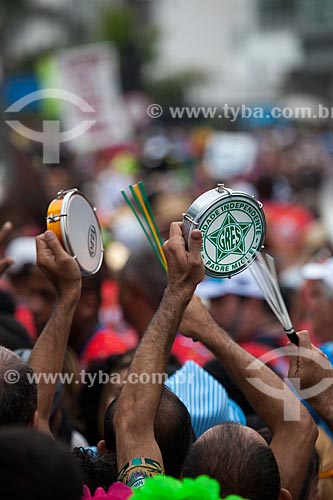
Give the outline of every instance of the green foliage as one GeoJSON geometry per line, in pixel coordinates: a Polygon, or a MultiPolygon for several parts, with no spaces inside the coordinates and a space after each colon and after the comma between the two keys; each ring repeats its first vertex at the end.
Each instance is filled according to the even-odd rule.
{"type": "Polygon", "coordinates": [[[153,96],[155,101],[162,105],[169,105],[175,103],[178,105],[185,101],[185,94],[196,86],[205,83],[206,77],[204,73],[199,70],[191,69],[184,69],[184,70],[159,80],[146,82],[146,88],[149,94],[153,96]]]}
{"type": "Polygon", "coordinates": [[[126,6],[122,7],[114,7],[104,12],[102,17],[101,26],[101,37],[103,40],[113,42],[121,53],[130,46],[134,46],[138,52],[143,63],[153,60],[155,56],[155,49],[159,34],[157,29],[153,26],[145,24],[144,26],[138,22],[136,10],[133,7],[126,6]]]}

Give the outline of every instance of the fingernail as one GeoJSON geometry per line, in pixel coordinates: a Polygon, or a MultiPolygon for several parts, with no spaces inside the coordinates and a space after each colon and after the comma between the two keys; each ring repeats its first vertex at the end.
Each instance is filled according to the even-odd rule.
{"type": "Polygon", "coordinates": [[[7,229],[11,229],[13,225],[11,221],[6,221],[3,227],[7,230],[7,229]]]}
{"type": "Polygon", "coordinates": [[[200,239],[201,237],[201,233],[199,232],[192,232],[192,235],[191,235],[193,239],[200,239]]]}
{"type": "Polygon", "coordinates": [[[54,237],[54,233],[51,231],[49,230],[45,232],[44,235],[44,239],[47,240],[52,240],[54,237]]]}

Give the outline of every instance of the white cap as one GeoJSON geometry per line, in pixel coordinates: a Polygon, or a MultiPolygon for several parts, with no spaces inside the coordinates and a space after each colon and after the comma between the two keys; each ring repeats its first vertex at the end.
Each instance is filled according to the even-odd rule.
{"type": "Polygon", "coordinates": [[[196,293],[203,299],[212,299],[224,296],[224,295],[231,294],[249,298],[253,298],[265,300],[264,296],[255,281],[251,273],[247,268],[245,270],[229,279],[219,279],[206,277],[202,283],[197,286],[196,293]]]}
{"type": "Polygon", "coordinates": [[[7,247],[5,253],[6,257],[10,257],[14,259],[14,264],[10,268],[10,273],[19,273],[22,269],[25,264],[36,264],[36,245],[34,237],[18,237],[10,242],[7,247]]]}
{"type": "Polygon", "coordinates": [[[324,282],[330,289],[333,289],[333,257],[332,257],[323,262],[313,262],[309,263],[302,267],[302,275],[304,279],[311,280],[320,280],[324,282]]]}

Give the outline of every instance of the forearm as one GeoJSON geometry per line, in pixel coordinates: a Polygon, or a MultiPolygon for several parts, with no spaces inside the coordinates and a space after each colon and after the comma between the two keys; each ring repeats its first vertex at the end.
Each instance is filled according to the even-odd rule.
{"type": "Polygon", "coordinates": [[[37,404],[41,427],[46,431],[48,427],[48,422],[53,401],[56,385],[46,378],[43,378],[43,374],[56,374],[61,373],[63,366],[63,362],[73,317],[79,297],[79,289],[73,289],[59,297],[52,315],[37,341],[32,352],[29,363],[32,368],[37,375],[42,375],[38,381],[37,404]]]}
{"type": "Polygon", "coordinates": [[[167,289],[157,312],[150,323],[132,362],[127,379],[118,400],[114,421],[117,443],[117,455],[118,471],[125,464],[134,457],[147,457],[157,461],[162,464],[162,456],[154,436],[154,423],[156,414],[160,401],[164,377],[157,377],[153,374],[165,374],[168,357],[184,310],[190,298],[180,292],[174,293],[167,289]],[[139,377],[145,373],[145,380],[139,377]],[[134,375],[135,384],[130,380],[134,375]]]}
{"type": "Polygon", "coordinates": [[[117,407],[117,414],[121,415],[122,423],[129,422],[133,419],[133,424],[136,425],[138,414],[141,424],[145,427],[152,426],[159,402],[162,388],[162,378],[154,374],[165,374],[169,354],[184,311],[190,299],[190,294],[181,291],[171,290],[167,288],[159,308],[148,327],[133,359],[127,379],[131,383],[126,383],[121,393],[117,407]],[[145,380],[139,378],[141,374],[145,374],[145,380]],[[142,397],[143,391],[146,397],[142,397]],[[132,413],[135,407],[135,415],[132,413]]]}
{"type": "Polygon", "coordinates": [[[244,394],[257,413],[269,428],[273,435],[284,423],[284,410],[286,409],[291,413],[290,417],[298,415],[294,412],[299,406],[299,402],[297,397],[293,394],[279,377],[268,367],[243,349],[230,338],[223,330],[219,329],[217,326],[211,328],[210,338],[204,341],[206,345],[215,355],[221,362],[232,378],[244,394]]]}
{"type": "Polygon", "coordinates": [[[218,358],[255,409],[257,413],[271,431],[273,435],[271,446],[280,469],[282,487],[292,492],[294,498],[298,498],[305,476],[317,434],[316,428],[308,412],[295,395],[279,377],[265,365],[244,350],[238,345],[222,330],[215,323],[204,306],[197,317],[198,321],[193,324],[194,331],[190,333],[203,342],[218,358]],[[302,435],[302,447],[298,446],[300,437],[302,435]]]}
{"type": "Polygon", "coordinates": [[[120,394],[114,419],[114,425],[117,443],[117,458],[118,470],[133,457],[148,457],[162,464],[161,452],[155,438],[154,429],[154,423],[161,396],[163,381],[167,363],[170,351],[183,314],[192,296],[196,286],[203,278],[204,270],[201,255],[202,236],[199,230],[194,230],[191,234],[190,252],[186,251],[180,223],[172,223],[170,227],[170,238],[163,246],[168,265],[168,285],[159,308],[152,320],[133,359],[126,382],[120,394]],[[160,377],[152,377],[156,373],[160,377]],[[145,379],[141,377],[144,373],[145,379]]]}
{"type": "Polygon", "coordinates": [[[202,303],[197,298],[190,304],[190,308],[186,313],[187,318],[185,326],[186,334],[203,342],[216,356],[245,395],[258,414],[274,434],[280,426],[284,425],[284,408],[288,408],[291,412],[299,407],[298,399],[287,387],[284,383],[274,372],[243,349],[231,339],[227,333],[218,326],[202,303]],[[258,390],[259,384],[268,391],[258,390]],[[273,398],[273,392],[281,396],[273,398]],[[282,393],[284,400],[281,399],[282,393]]]}

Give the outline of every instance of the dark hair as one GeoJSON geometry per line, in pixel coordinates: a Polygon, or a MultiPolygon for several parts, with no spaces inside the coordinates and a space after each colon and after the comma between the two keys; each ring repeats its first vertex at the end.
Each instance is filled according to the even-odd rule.
{"type": "Polygon", "coordinates": [[[0,431],[0,468],[1,472],[0,491],[0,498],[44,500],[81,500],[83,482],[79,468],[67,450],[61,445],[48,436],[30,429],[14,428],[7,428],[0,431]]]}
{"type": "Polygon", "coordinates": [[[15,311],[15,301],[11,294],[3,290],[0,290],[0,314],[5,314],[14,315],[15,311]]]}
{"type": "Polygon", "coordinates": [[[27,349],[32,348],[33,344],[25,328],[16,320],[12,314],[6,313],[0,313],[0,346],[6,347],[8,349],[13,350],[26,348],[27,349]]]}
{"type": "Polygon", "coordinates": [[[193,478],[203,474],[207,474],[218,481],[221,487],[221,496],[236,494],[252,500],[277,500],[280,492],[280,478],[278,466],[272,451],[266,444],[246,436],[244,427],[237,424],[223,424],[208,431],[193,444],[186,458],[183,469],[183,476],[193,478]]]}
{"type": "MultiPolygon", "coordinates": [[[[156,415],[154,428],[156,440],[161,451],[165,472],[168,475],[178,478],[180,476],[185,457],[191,445],[194,441],[194,433],[192,427],[190,416],[185,406],[176,395],[164,386],[162,392],[160,403],[156,415]]],[[[116,451],[116,438],[113,426],[113,420],[116,408],[117,398],[109,406],[106,412],[104,422],[104,428],[105,444],[108,451],[116,451]]]]}
{"type": "Polygon", "coordinates": [[[81,294],[89,293],[93,293],[95,294],[97,298],[99,303],[101,302],[102,298],[102,289],[104,277],[104,274],[101,269],[96,275],[90,277],[83,280],[82,283],[82,287],[81,294]]]}
{"type": "MultiPolygon", "coordinates": [[[[309,498],[310,490],[313,480],[317,477],[318,479],[319,467],[319,455],[316,449],[314,449],[311,456],[305,481],[304,483],[298,500],[312,500],[309,498]]],[[[268,428],[264,427],[257,431],[265,440],[270,445],[272,438],[272,434],[268,428]]]]}
{"type": "Polygon", "coordinates": [[[33,371],[29,365],[13,353],[4,348],[0,348],[0,425],[29,425],[32,421],[34,413],[37,408],[37,387],[36,382],[32,381],[33,371]],[[5,375],[9,370],[13,370],[13,374],[17,377],[17,383],[10,383],[6,380],[5,375]]]}
{"type": "Polygon", "coordinates": [[[152,307],[157,309],[162,299],[167,283],[167,277],[158,260],[151,249],[145,246],[133,251],[125,265],[120,275],[120,284],[126,283],[130,285],[139,287],[145,295],[152,307]]]}
{"type": "Polygon", "coordinates": [[[86,372],[95,375],[91,384],[84,384],[81,392],[79,405],[80,409],[80,414],[79,418],[83,426],[82,431],[88,442],[94,444],[101,439],[101,438],[98,428],[98,412],[104,385],[99,383],[99,374],[108,374],[117,373],[123,368],[129,366],[132,360],[132,353],[130,350],[128,353],[117,355],[112,355],[105,359],[92,361],[86,372]]]}
{"type": "Polygon", "coordinates": [[[117,481],[117,466],[115,453],[105,453],[95,456],[92,450],[81,448],[74,448],[72,453],[75,460],[80,467],[83,475],[84,482],[89,488],[92,493],[99,487],[103,487],[107,491],[111,484],[117,481]]]}

